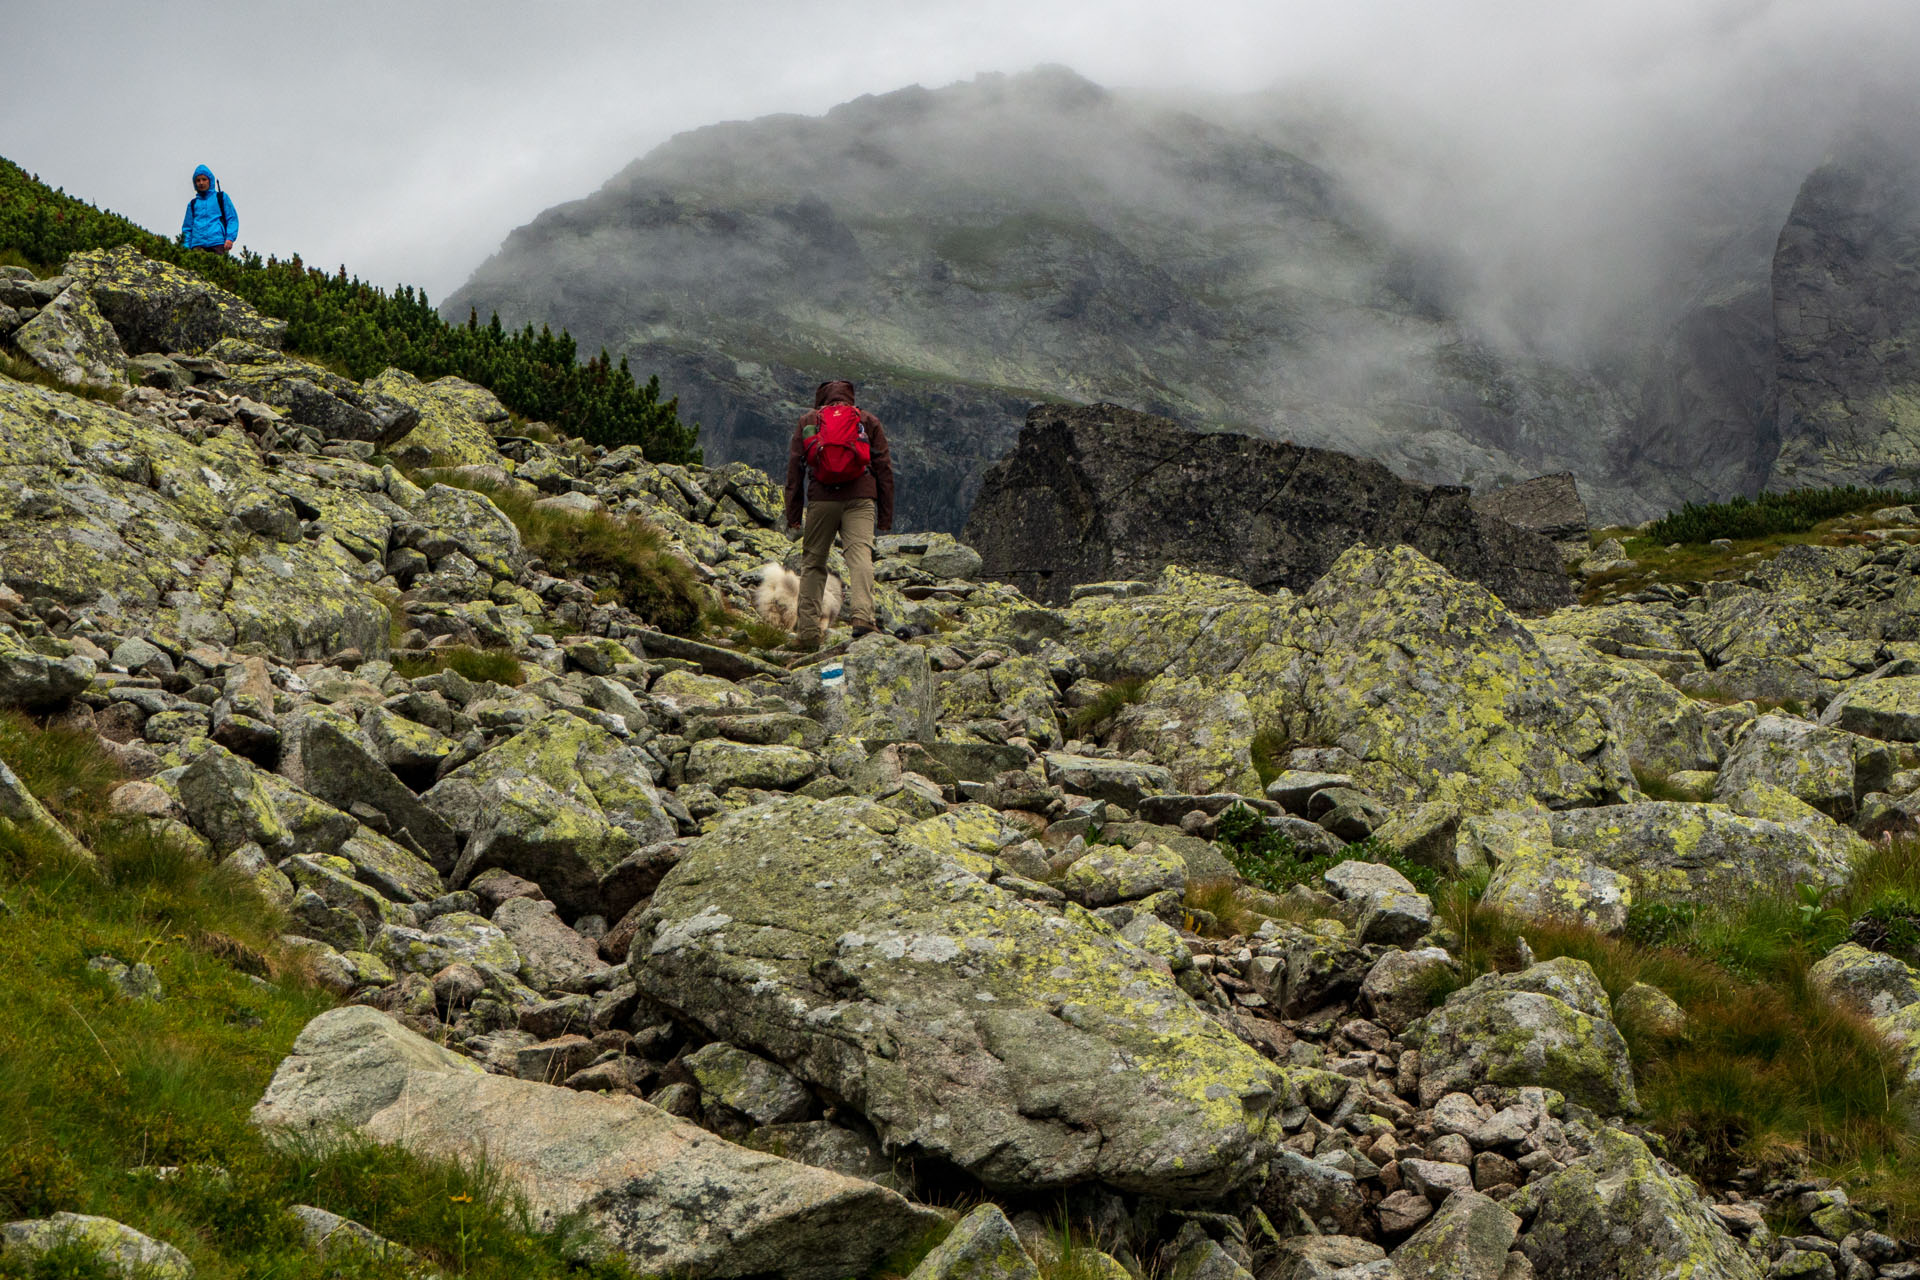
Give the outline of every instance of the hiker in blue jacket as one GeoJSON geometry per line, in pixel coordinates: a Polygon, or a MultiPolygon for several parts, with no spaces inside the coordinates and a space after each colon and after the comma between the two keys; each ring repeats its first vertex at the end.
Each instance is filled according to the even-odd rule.
{"type": "Polygon", "coordinates": [[[188,203],[181,230],[182,241],[186,248],[223,253],[230,251],[237,239],[239,223],[233,201],[219,187],[211,170],[203,164],[194,169],[193,184],[196,194],[188,203]]]}

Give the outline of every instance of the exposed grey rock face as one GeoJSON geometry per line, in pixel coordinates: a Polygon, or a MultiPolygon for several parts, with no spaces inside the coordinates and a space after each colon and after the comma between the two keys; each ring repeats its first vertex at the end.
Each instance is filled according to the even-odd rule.
{"type": "Polygon", "coordinates": [[[0,1252],[29,1260],[60,1245],[79,1245],[92,1254],[108,1272],[132,1280],[191,1280],[193,1269],[187,1258],[177,1249],[112,1219],[61,1211],[48,1218],[10,1222],[0,1226],[0,1252]]]}
{"type": "Polygon", "coordinates": [[[603,1097],[490,1074],[369,1009],[348,1006],[322,1015],[307,1025],[253,1113],[254,1123],[270,1133],[327,1135],[350,1131],[436,1157],[484,1158],[522,1193],[543,1224],[580,1212],[602,1251],[617,1249],[648,1270],[723,1277],[774,1274],[799,1280],[826,1280],[861,1272],[924,1235],[939,1219],[875,1184],[745,1150],[631,1097],[603,1097]]]}
{"type": "Polygon", "coordinates": [[[1573,472],[1561,471],[1476,495],[1472,501],[1475,509],[1556,541],[1585,537],[1590,524],[1590,517],[1573,472]]]}
{"type": "Polygon", "coordinates": [[[1850,483],[1911,487],[1920,469],[1920,298],[1910,262],[1920,247],[1920,174],[1910,149],[1886,139],[1862,137],[1805,180],[1782,233],[1773,263],[1774,361],[1778,382],[1778,454],[1767,483],[1770,490],[1850,483]]]}
{"type": "Polygon", "coordinates": [[[98,308],[115,329],[128,353],[201,352],[227,336],[278,348],[285,337],[286,321],[263,316],[242,300],[181,267],[146,257],[127,245],[116,249],[88,251],[70,256],[61,272],[84,282],[98,308]]]}
{"type": "Polygon", "coordinates": [[[1051,914],[989,885],[906,830],[889,838],[895,815],[859,801],[811,802],[797,797],[748,809],[696,843],[661,883],[633,944],[630,967],[640,989],[734,1045],[760,1052],[862,1112],[888,1145],[945,1159],[992,1186],[1042,1189],[1092,1180],[1170,1198],[1191,1199],[1243,1183],[1257,1172],[1285,1074],[1209,1020],[1165,972],[1084,913],[1051,914]]]}
{"type": "Polygon", "coordinates": [[[1412,545],[1459,577],[1483,582],[1517,611],[1542,611],[1570,601],[1572,589],[1550,540],[1475,510],[1464,488],[1435,488],[1403,481],[1379,464],[1334,452],[1225,433],[1195,434],[1168,420],[1103,403],[1085,408],[1045,405],[1032,409],[1015,449],[987,473],[963,535],[983,556],[986,575],[1010,582],[1038,600],[1060,604],[1082,583],[1151,578],[1169,563],[1234,577],[1263,590],[1304,590],[1354,543],[1412,545]]]}

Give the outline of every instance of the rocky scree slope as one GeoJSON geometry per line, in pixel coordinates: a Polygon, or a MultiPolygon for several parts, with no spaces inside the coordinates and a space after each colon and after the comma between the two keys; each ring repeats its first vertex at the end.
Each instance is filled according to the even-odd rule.
{"type": "MultiPolygon", "coordinates": [[[[1641,1093],[1608,991],[1571,957],[1483,975],[1432,1006],[1462,948],[1425,893],[1380,858],[1490,876],[1487,893],[1520,915],[1621,928],[1625,903],[1844,879],[1861,842],[1920,804],[1909,549],[1789,552],[1736,583],[1526,621],[1411,548],[1348,548],[1305,593],[1272,592],[1171,565],[1150,579],[1086,585],[1062,608],[980,580],[981,557],[940,534],[881,540],[882,607],[931,634],[863,637],[827,666],[667,634],[529,561],[515,527],[483,493],[412,483],[388,458],[419,454],[556,506],[646,512],[723,598],[745,596],[754,565],[783,551],[771,482],[745,468],[656,467],[630,450],[574,453],[507,436],[484,392],[458,383],[346,382],[231,334],[147,365],[121,408],[0,377],[7,510],[0,561],[0,703],[91,727],[130,771],[113,803],[248,878],[288,916],[288,942],[344,1003],[306,1026],[253,1112],[264,1131],[318,1140],[346,1131],[440,1156],[484,1156],[544,1216],[579,1215],[594,1245],[653,1271],[709,1276],[862,1274],[944,1230],[914,1276],[1035,1275],[1064,1266],[1048,1214],[1087,1224],[1111,1273],[1291,1277],[1914,1275],[1917,1264],[1835,1185],[1784,1181],[1702,1188],[1661,1161],[1635,1120],[1641,1093]],[[1280,899],[1238,882],[1218,827],[1242,806],[1329,868],[1280,899]],[[1648,802],[1633,767],[1687,771],[1714,802],[1648,802]],[[1223,881],[1248,905],[1240,932],[1211,927],[1188,888],[1223,881]],[[1800,696],[1819,720],[1690,698],[1710,685],[1720,693],[1800,696]],[[452,638],[511,654],[490,680],[444,666],[452,638]],[[1278,725],[1289,738],[1265,787],[1258,740],[1278,725]],[[1776,1236],[1767,1214],[1813,1224],[1776,1236]]],[[[1855,947],[1824,960],[1819,977],[1915,1064],[1920,978],[1896,957],[1855,947]]],[[[100,311],[76,264],[67,283],[22,280],[70,318],[100,311]]],[[[64,350],[110,361],[116,328],[62,327],[64,350]]],[[[63,1222],[8,1224],[3,1254],[37,1249],[63,1222]]],[[[7,821],[52,822],[7,790],[7,821]]]]}

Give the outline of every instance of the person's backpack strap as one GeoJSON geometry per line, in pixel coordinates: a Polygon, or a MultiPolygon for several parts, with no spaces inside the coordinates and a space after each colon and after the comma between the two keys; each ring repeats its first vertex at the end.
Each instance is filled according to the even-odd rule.
{"type": "Polygon", "coordinates": [[[223,240],[231,238],[228,228],[228,218],[229,208],[224,192],[216,181],[215,192],[220,215],[223,240]]]}

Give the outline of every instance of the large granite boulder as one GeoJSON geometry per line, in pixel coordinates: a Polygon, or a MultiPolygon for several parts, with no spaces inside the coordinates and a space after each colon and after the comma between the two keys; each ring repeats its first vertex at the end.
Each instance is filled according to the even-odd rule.
{"type": "Polygon", "coordinates": [[[1471,502],[1475,510],[1506,521],[1523,530],[1537,533],[1558,543],[1585,538],[1590,524],[1589,512],[1580,494],[1576,477],[1570,470],[1544,475],[1475,495],[1471,502]]]}
{"type": "Polygon", "coordinates": [[[744,1149],[632,1097],[590,1094],[486,1073],[477,1063],[441,1048],[373,1009],[351,1006],[322,1013],[304,1029],[252,1113],[252,1122],[275,1137],[323,1141],[352,1133],[434,1158],[481,1159],[524,1197],[541,1225],[579,1214],[597,1252],[620,1251],[648,1273],[722,1277],[775,1275],[800,1280],[831,1280],[865,1271],[924,1237],[940,1219],[879,1185],[744,1149]]]}
{"type": "Polygon", "coordinates": [[[230,376],[221,383],[221,390],[266,403],[300,425],[311,426],[328,438],[368,441],[382,448],[408,435],[420,422],[419,408],[312,363],[246,340],[227,338],[215,343],[208,353],[228,364],[230,376]]]}
{"type": "Polygon", "coordinates": [[[1051,912],[993,886],[915,837],[892,812],[854,798],[820,803],[793,796],[744,810],[692,845],[658,888],[635,936],[628,964],[641,990],[717,1037],[766,1056],[863,1114],[890,1149],[940,1159],[999,1189],[1044,1190],[1092,1180],[1173,1200],[1217,1195],[1256,1176],[1277,1133],[1272,1116],[1285,1101],[1288,1075],[1238,1040],[1188,997],[1159,962],[1077,907],[1051,912]]]}
{"type": "Polygon", "coordinates": [[[60,270],[84,283],[98,309],[112,325],[128,354],[183,352],[199,352],[228,337],[278,348],[284,340],[288,322],[263,316],[249,304],[197,274],[163,261],[148,258],[129,245],[108,249],[97,249],[71,255],[60,270]]]}
{"type": "Polygon", "coordinates": [[[1514,609],[1540,611],[1571,601],[1573,590],[1550,540],[1474,509],[1468,489],[1403,481],[1379,463],[1339,453],[1227,433],[1195,433],[1169,420],[1106,404],[1083,407],[1044,404],[1031,409],[1015,449],[986,473],[963,536],[982,553],[987,576],[1010,582],[1038,600],[1063,604],[1078,584],[1152,576],[1169,563],[1230,575],[1265,590],[1306,588],[1354,543],[1414,546],[1461,577],[1483,582],[1514,609]]]}

